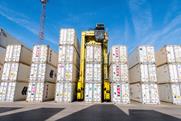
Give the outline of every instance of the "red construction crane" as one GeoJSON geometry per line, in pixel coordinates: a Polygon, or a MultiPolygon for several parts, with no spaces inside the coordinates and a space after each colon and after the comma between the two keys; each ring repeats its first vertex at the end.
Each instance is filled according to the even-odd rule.
{"type": "Polygon", "coordinates": [[[44,28],[45,24],[46,12],[46,5],[48,1],[49,0],[40,0],[40,1],[42,5],[42,11],[40,19],[40,24],[39,37],[40,41],[43,41],[44,39],[44,28]]]}

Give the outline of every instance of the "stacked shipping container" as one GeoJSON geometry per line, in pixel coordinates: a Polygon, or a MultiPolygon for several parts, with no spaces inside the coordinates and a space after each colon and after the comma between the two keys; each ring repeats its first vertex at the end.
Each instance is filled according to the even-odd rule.
{"type": "Polygon", "coordinates": [[[80,49],[78,41],[75,30],[73,29],[61,29],[60,32],[60,39],[59,48],[58,67],[57,77],[56,88],[55,101],[58,102],[71,102],[75,99],[76,91],[76,82],[78,81],[79,71],[79,51],[80,49]]]}
{"type": "Polygon", "coordinates": [[[181,106],[181,46],[177,45],[168,45],[159,50],[156,54],[156,61],[158,78],[159,88],[160,99],[161,101],[170,102],[174,104],[180,104],[181,106]]]}
{"type": "Polygon", "coordinates": [[[28,49],[21,45],[9,45],[6,50],[5,61],[2,74],[0,88],[0,101],[5,101],[12,102],[18,100],[25,100],[26,98],[26,94],[28,86],[28,81],[30,70],[30,65],[31,61],[32,51],[28,49]]]}
{"type": "Polygon", "coordinates": [[[0,46],[0,79],[2,74],[3,68],[3,66],[5,57],[6,49],[0,46]]]}
{"type": "Polygon", "coordinates": [[[128,70],[127,55],[127,47],[125,46],[113,46],[111,49],[109,57],[110,66],[109,69],[109,76],[111,84],[111,101],[115,103],[119,103],[126,104],[130,103],[129,92],[128,74],[128,70]]]}
{"type": "Polygon", "coordinates": [[[142,103],[145,104],[158,104],[160,103],[159,99],[157,82],[156,71],[155,60],[155,56],[154,47],[150,46],[139,46],[130,54],[129,59],[129,63],[130,87],[130,93],[131,99],[142,103]]]}
{"type": "Polygon", "coordinates": [[[85,98],[85,102],[101,102],[102,96],[102,45],[100,44],[91,44],[87,43],[86,46],[86,55],[85,62],[86,60],[85,67],[85,98]]]}
{"type": "Polygon", "coordinates": [[[31,69],[29,78],[30,82],[28,88],[27,101],[32,102],[32,101],[39,102],[50,100],[54,99],[55,91],[56,72],[57,60],[57,54],[50,49],[49,46],[45,45],[36,45],[33,47],[33,51],[31,69]]]}

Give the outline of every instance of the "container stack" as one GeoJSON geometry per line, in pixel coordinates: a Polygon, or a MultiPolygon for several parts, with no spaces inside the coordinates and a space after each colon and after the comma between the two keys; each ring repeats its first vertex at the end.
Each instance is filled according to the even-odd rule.
{"type": "Polygon", "coordinates": [[[57,54],[50,49],[50,47],[46,45],[36,45],[33,47],[33,51],[31,68],[29,80],[30,82],[28,88],[27,101],[30,102],[41,102],[49,100],[53,100],[55,95],[55,88],[56,74],[57,68],[56,70],[57,62],[57,54]]]}
{"type": "Polygon", "coordinates": [[[85,67],[85,98],[85,102],[101,102],[102,96],[102,48],[101,44],[86,44],[86,55],[85,62],[86,60],[85,67]]]}
{"type": "Polygon", "coordinates": [[[130,55],[128,61],[129,61],[129,65],[130,87],[130,93],[131,99],[142,103],[145,104],[158,104],[160,103],[159,98],[158,91],[157,78],[156,73],[155,56],[154,47],[150,46],[138,46],[130,55]]]}
{"type": "Polygon", "coordinates": [[[163,101],[181,105],[181,46],[177,45],[168,45],[159,50],[156,54],[156,61],[158,78],[159,88],[160,100],[163,101]]]}
{"type": "Polygon", "coordinates": [[[127,54],[127,47],[125,46],[113,46],[111,49],[109,57],[109,61],[110,65],[109,70],[109,76],[111,84],[111,101],[115,103],[119,103],[126,104],[130,103],[129,92],[128,72],[127,54]]]}
{"type": "Polygon", "coordinates": [[[80,58],[79,51],[80,49],[78,41],[75,30],[73,29],[61,29],[60,32],[59,52],[58,63],[58,67],[56,87],[55,101],[58,102],[71,102],[75,99],[76,95],[76,82],[78,81],[79,73],[79,56],[80,58]]]}
{"type": "Polygon", "coordinates": [[[28,86],[28,80],[30,72],[30,67],[31,61],[32,51],[28,49],[21,45],[9,45],[6,50],[4,68],[3,66],[3,71],[0,86],[0,101],[7,102],[11,102],[19,100],[25,100],[28,86]]]}

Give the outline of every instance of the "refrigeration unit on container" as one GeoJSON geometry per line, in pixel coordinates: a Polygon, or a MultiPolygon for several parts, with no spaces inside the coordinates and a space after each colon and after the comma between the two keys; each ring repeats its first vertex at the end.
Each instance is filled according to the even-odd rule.
{"type": "Polygon", "coordinates": [[[8,45],[6,51],[5,62],[19,62],[23,63],[27,65],[30,65],[31,63],[32,55],[32,51],[30,49],[26,48],[22,45],[8,45]]]}
{"type": "Polygon", "coordinates": [[[4,64],[5,57],[6,51],[7,50],[1,47],[0,48],[0,64],[4,64]]]}
{"type": "Polygon", "coordinates": [[[6,48],[8,45],[12,45],[12,44],[16,45],[19,44],[23,44],[21,42],[12,36],[4,30],[5,29],[0,28],[0,47],[6,48]]]}
{"type": "Polygon", "coordinates": [[[58,56],[53,50],[48,47],[50,46],[44,45],[35,45],[33,48],[32,63],[47,63],[51,65],[56,67],[57,66],[58,56]]]}
{"type": "Polygon", "coordinates": [[[54,82],[55,83],[57,75],[57,69],[53,66],[50,65],[46,63],[39,63],[41,64],[36,63],[32,63],[31,67],[30,76],[30,82],[42,82],[42,83],[46,81],[50,82],[54,82]]]}
{"type": "Polygon", "coordinates": [[[69,81],[65,82],[57,82],[56,85],[55,98],[55,102],[71,102],[75,100],[76,92],[76,84],[71,82],[67,82],[69,81]]]}
{"type": "Polygon", "coordinates": [[[64,45],[60,45],[59,48],[59,52],[58,63],[62,63],[66,62],[67,63],[71,63],[76,65],[79,66],[79,56],[77,48],[76,50],[74,46],[64,45]]]}
{"type": "Polygon", "coordinates": [[[73,64],[65,63],[61,64],[63,63],[59,64],[58,63],[57,71],[58,69],[57,74],[57,82],[67,81],[72,82],[76,82],[78,78],[79,72],[78,74],[79,71],[75,65],[73,64]]]}
{"type": "Polygon", "coordinates": [[[114,63],[116,64],[111,64],[111,66],[109,68],[110,72],[109,70],[109,73],[110,82],[128,82],[128,65],[126,64],[114,63]]]}
{"type": "Polygon", "coordinates": [[[173,83],[177,82],[181,82],[181,64],[177,64],[173,63],[174,64],[165,64],[161,66],[157,67],[157,75],[158,83],[170,83],[175,82],[173,83]]]}
{"type": "Polygon", "coordinates": [[[130,96],[132,100],[140,102],[144,104],[160,104],[158,91],[158,87],[157,84],[151,83],[153,84],[148,84],[134,83],[136,84],[131,84],[130,87],[130,96]]]}
{"type": "Polygon", "coordinates": [[[137,65],[130,69],[129,70],[129,78],[130,76],[129,81],[130,83],[143,82],[157,82],[156,69],[156,68],[155,64],[137,64],[137,65]]]}
{"type": "Polygon", "coordinates": [[[85,69],[85,82],[97,82],[102,83],[102,64],[87,63],[86,62],[85,69]]]}
{"type": "Polygon", "coordinates": [[[75,30],[76,29],[70,28],[64,28],[63,30],[63,27],[60,31],[60,37],[59,41],[60,39],[59,44],[62,45],[71,45],[74,46],[78,51],[80,48],[79,43],[77,37],[75,30]]]}
{"type": "Polygon", "coordinates": [[[161,84],[157,85],[159,86],[159,92],[160,100],[165,102],[169,102],[174,104],[178,104],[181,105],[181,85],[180,83],[170,84],[172,83],[168,83],[166,84],[161,84]]]}
{"type": "Polygon", "coordinates": [[[26,100],[29,102],[41,102],[51,100],[53,100],[55,95],[55,84],[53,83],[46,82],[44,83],[30,82],[28,87],[27,96],[26,100]]]}
{"type": "Polygon", "coordinates": [[[27,95],[28,83],[26,82],[1,82],[0,85],[0,101],[5,102],[11,102],[16,101],[25,100],[27,95]]]}
{"type": "Polygon", "coordinates": [[[118,82],[120,83],[111,83],[111,100],[113,103],[117,103],[126,104],[130,103],[129,87],[129,83],[122,83],[118,82]]]}
{"type": "Polygon", "coordinates": [[[90,83],[92,82],[88,83],[90,82],[87,83],[86,81],[85,86],[85,97],[84,101],[87,102],[101,102],[102,94],[102,84],[100,83],[90,83]]]}
{"type": "Polygon", "coordinates": [[[112,47],[110,51],[109,60],[109,64],[116,63],[127,64],[127,60],[128,62],[127,57],[128,59],[127,54],[127,47],[122,45],[116,45],[112,47]]]}
{"type": "Polygon", "coordinates": [[[30,71],[30,67],[24,64],[20,63],[5,63],[3,69],[2,76],[1,80],[4,81],[24,81],[28,82],[29,78],[30,71]]]}
{"type": "Polygon", "coordinates": [[[128,58],[129,64],[129,68],[133,67],[134,66],[139,63],[155,63],[155,56],[154,47],[152,46],[145,45],[147,46],[140,46],[135,49],[129,56],[128,58]]]}
{"type": "Polygon", "coordinates": [[[86,62],[91,62],[89,63],[93,62],[100,63],[102,62],[102,49],[101,44],[87,44],[86,47],[86,62]]]}
{"type": "Polygon", "coordinates": [[[166,45],[166,46],[160,49],[156,54],[156,65],[159,66],[164,64],[175,63],[181,63],[181,45],[166,45]]]}

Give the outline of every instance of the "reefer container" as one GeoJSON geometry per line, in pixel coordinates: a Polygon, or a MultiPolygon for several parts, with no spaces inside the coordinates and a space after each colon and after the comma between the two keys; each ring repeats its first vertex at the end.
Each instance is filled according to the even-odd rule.
{"type": "Polygon", "coordinates": [[[146,84],[134,83],[136,84],[131,84],[130,87],[130,95],[131,99],[142,103],[145,104],[158,104],[160,103],[159,99],[158,88],[157,84],[151,83],[153,84],[146,84]]]}
{"type": "Polygon", "coordinates": [[[76,94],[76,84],[71,82],[57,82],[56,85],[55,100],[57,102],[70,102],[74,101],[76,94]]]}
{"type": "Polygon", "coordinates": [[[164,65],[157,67],[157,73],[158,83],[162,83],[177,82],[181,82],[181,64],[164,64],[164,65]]]}
{"type": "Polygon", "coordinates": [[[101,64],[95,64],[91,63],[93,64],[87,63],[86,62],[85,71],[85,81],[88,82],[102,82],[102,68],[101,64]]]}
{"type": "Polygon", "coordinates": [[[62,63],[66,62],[76,64],[74,65],[80,66],[78,65],[79,61],[79,56],[77,48],[76,50],[74,46],[64,45],[63,46],[59,46],[59,52],[58,63],[62,63]]]}
{"type": "Polygon", "coordinates": [[[119,64],[111,64],[111,65],[109,69],[109,74],[110,82],[128,82],[128,65],[126,64],[121,64],[117,63],[119,64]]]}
{"type": "Polygon", "coordinates": [[[84,98],[85,102],[101,102],[102,90],[102,84],[100,83],[85,83],[85,100],[84,98]]]}
{"type": "Polygon", "coordinates": [[[21,44],[20,41],[13,37],[11,35],[1,28],[0,29],[0,47],[6,48],[6,46],[14,44],[21,44]]]}
{"type": "Polygon", "coordinates": [[[14,101],[25,100],[27,95],[28,83],[26,82],[1,82],[0,85],[0,101],[12,102],[14,101]]]}
{"type": "Polygon", "coordinates": [[[126,104],[130,103],[129,90],[129,84],[127,83],[111,83],[111,101],[115,103],[119,103],[126,104]]]}
{"type": "Polygon", "coordinates": [[[45,63],[43,64],[39,63],[41,64],[38,64],[32,63],[31,67],[30,76],[30,81],[33,82],[42,82],[42,83],[46,81],[51,82],[55,82],[56,80],[56,78],[57,74],[56,76],[57,69],[55,67],[45,63]]]}
{"type": "Polygon", "coordinates": [[[3,69],[2,77],[1,80],[4,81],[23,81],[27,82],[29,80],[30,68],[30,67],[24,64],[20,63],[5,63],[3,69]]]}
{"type": "Polygon", "coordinates": [[[162,101],[169,102],[174,104],[178,104],[181,105],[181,84],[177,83],[178,84],[161,84],[157,85],[159,86],[159,92],[160,100],[162,101]]]}
{"type": "Polygon", "coordinates": [[[6,49],[5,49],[1,47],[0,48],[0,64],[4,64],[5,57],[6,49]]]}
{"type": "Polygon", "coordinates": [[[5,62],[19,62],[29,65],[31,64],[32,55],[32,51],[31,50],[26,48],[22,45],[8,45],[6,51],[5,62]]]}
{"type": "Polygon", "coordinates": [[[102,61],[102,48],[100,44],[92,45],[94,44],[87,44],[86,47],[86,62],[94,62],[101,63],[102,61]]]}
{"type": "Polygon", "coordinates": [[[33,49],[32,63],[47,63],[56,67],[57,66],[58,56],[52,49],[50,49],[48,45],[35,45],[33,48],[33,49]]]}
{"type": "Polygon", "coordinates": [[[60,32],[60,40],[59,44],[62,45],[71,45],[78,49],[78,51],[80,47],[79,44],[76,33],[74,29],[70,28],[66,29],[68,28],[63,28],[65,29],[61,29],[60,32]]]}
{"type": "Polygon", "coordinates": [[[109,60],[109,64],[116,63],[127,64],[127,60],[128,62],[127,57],[128,59],[127,54],[127,47],[122,45],[116,45],[118,46],[113,46],[110,51],[109,60]]]}
{"type": "Polygon", "coordinates": [[[129,69],[129,77],[130,77],[129,79],[130,83],[141,82],[157,82],[156,69],[156,68],[155,64],[139,64],[133,67],[134,68],[129,69]]]}
{"type": "Polygon", "coordinates": [[[159,50],[156,54],[156,64],[157,66],[162,65],[168,63],[181,63],[181,46],[179,45],[168,45],[164,47],[159,50]]]}
{"type": "Polygon", "coordinates": [[[66,81],[72,82],[76,82],[78,79],[78,74],[79,70],[77,68],[74,64],[65,63],[63,64],[58,64],[58,68],[57,71],[58,69],[57,76],[57,82],[66,81]]]}
{"type": "Polygon", "coordinates": [[[155,63],[155,56],[154,47],[152,46],[140,46],[138,47],[129,55],[128,60],[129,68],[130,68],[139,63],[155,63]]]}
{"type": "Polygon", "coordinates": [[[25,99],[29,102],[41,102],[49,100],[53,100],[55,95],[55,84],[46,82],[44,83],[42,83],[30,82],[28,88],[27,99],[25,99]]]}

